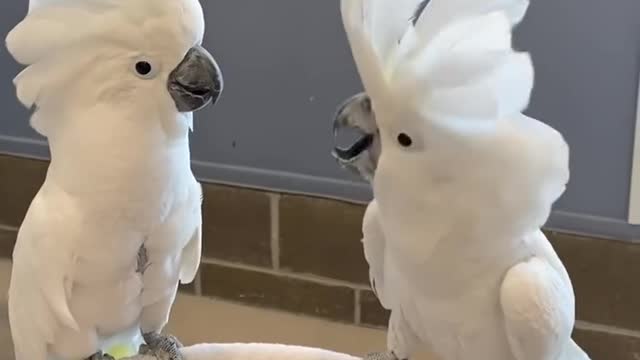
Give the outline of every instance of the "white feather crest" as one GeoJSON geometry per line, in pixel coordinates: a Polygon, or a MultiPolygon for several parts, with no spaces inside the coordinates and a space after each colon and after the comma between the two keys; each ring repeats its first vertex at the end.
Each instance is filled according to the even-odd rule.
{"type": "MultiPolygon", "coordinates": [[[[379,107],[383,101],[389,104],[383,106],[409,106],[430,120],[446,122],[450,125],[469,126],[468,120],[487,119],[498,119],[508,114],[521,112],[528,104],[533,84],[533,67],[528,54],[515,52],[511,45],[511,32],[514,25],[521,21],[529,4],[529,0],[431,0],[417,20],[414,27],[397,19],[406,12],[402,7],[394,17],[393,0],[342,0],[343,20],[357,67],[366,90],[379,107]],[[398,23],[403,24],[405,29],[401,39],[391,46],[389,39],[393,39],[398,28],[398,23]],[[396,22],[394,27],[388,22],[378,20],[384,12],[396,22]],[[452,124],[451,118],[458,120],[452,124]]],[[[475,121],[476,126],[483,123],[475,121]]]]}
{"type": "Polygon", "coordinates": [[[423,35],[423,41],[430,41],[430,38],[434,36],[444,27],[457,19],[470,16],[486,14],[497,11],[503,11],[509,20],[512,27],[521,22],[529,5],[529,0],[430,0],[419,19],[416,25],[417,31],[423,35]]]}
{"type": "Polygon", "coordinates": [[[533,67],[528,54],[515,52],[511,45],[511,21],[505,12],[499,11],[481,15],[467,17],[451,23],[436,34],[421,33],[419,24],[414,28],[409,28],[398,48],[397,52],[388,64],[388,80],[393,94],[402,105],[411,107],[431,121],[442,121],[450,125],[483,125],[478,120],[497,120],[524,110],[528,104],[534,81],[533,67]]]}
{"type": "Polygon", "coordinates": [[[114,1],[108,0],[67,0],[63,1],[53,1],[39,2],[30,7],[28,15],[9,32],[6,38],[6,47],[19,64],[31,65],[74,44],[90,39],[96,39],[102,34],[116,34],[123,26],[121,16],[115,9],[114,1]]]}
{"type": "MultiPolygon", "coordinates": [[[[168,55],[172,59],[180,59],[189,48],[202,41],[204,30],[204,19],[199,0],[31,0],[27,16],[10,31],[6,39],[6,46],[16,61],[27,66],[14,80],[18,98],[24,106],[42,108],[44,104],[56,105],[68,84],[74,82],[79,73],[88,78],[100,55],[104,58],[125,58],[147,53],[168,55]]],[[[32,117],[32,126],[43,135],[47,133],[46,125],[37,110],[32,117]]]]}
{"type": "Polygon", "coordinates": [[[45,57],[68,48],[74,45],[101,40],[124,45],[132,49],[153,46],[165,46],[169,44],[187,42],[187,48],[201,42],[204,32],[204,20],[199,0],[40,0],[30,4],[29,14],[10,31],[6,39],[7,48],[14,58],[23,65],[33,64],[45,57]]]}

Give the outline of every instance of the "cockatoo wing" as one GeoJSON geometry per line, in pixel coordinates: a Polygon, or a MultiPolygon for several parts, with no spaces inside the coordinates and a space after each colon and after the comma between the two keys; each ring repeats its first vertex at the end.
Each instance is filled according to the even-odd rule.
{"type": "Polygon", "coordinates": [[[543,259],[535,257],[512,267],[506,275],[501,288],[500,301],[503,312],[507,337],[514,357],[519,360],[559,359],[571,342],[570,338],[573,329],[575,316],[574,304],[575,300],[571,288],[567,286],[557,271],[543,259]]]}
{"type": "Polygon", "coordinates": [[[202,218],[201,214],[202,194],[202,187],[193,179],[186,201],[169,216],[165,223],[153,232],[149,237],[147,248],[148,265],[144,271],[143,280],[145,289],[142,295],[142,301],[143,307],[141,321],[141,327],[144,332],[159,332],[167,323],[176,294],[176,286],[178,282],[189,283],[195,279],[200,263],[202,243],[202,218]]]}
{"type": "Polygon", "coordinates": [[[371,286],[382,305],[388,310],[392,306],[386,296],[385,285],[385,239],[382,227],[379,221],[379,216],[377,203],[374,199],[368,206],[363,221],[363,242],[365,258],[369,265],[369,276],[371,286]]]}
{"type": "Polygon", "coordinates": [[[179,278],[182,284],[187,284],[193,282],[197,274],[201,259],[202,245],[202,223],[201,206],[203,197],[202,188],[199,184],[198,187],[197,196],[199,200],[197,207],[193,209],[193,215],[196,219],[197,226],[191,238],[185,247],[182,252],[179,278]]]}
{"type": "Polygon", "coordinates": [[[9,292],[9,316],[17,360],[47,360],[47,344],[52,344],[61,327],[71,330],[77,330],[79,326],[70,310],[69,303],[73,280],[74,243],[77,239],[65,230],[75,222],[71,219],[77,214],[68,202],[61,201],[51,202],[54,197],[42,189],[34,199],[20,229],[14,252],[14,264],[9,292]]]}

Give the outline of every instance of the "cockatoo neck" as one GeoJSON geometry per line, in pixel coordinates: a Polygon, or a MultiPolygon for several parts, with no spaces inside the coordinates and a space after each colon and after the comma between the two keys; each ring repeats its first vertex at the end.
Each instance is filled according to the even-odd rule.
{"type": "Polygon", "coordinates": [[[53,118],[47,120],[51,122],[47,133],[51,154],[51,163],[48,176],[70,191],[96,191],[101,183],[107,191],[126,190],[132,183],[141,184],[168,182],[178,174],[190,174],[190,156],[188,134],[191,116],[172,111],[162,115],[163,111],[146,112],[136,112],[105,106],[97,106],[90,109],[76,109],[58,112],[53,118]]]}
{"type": "MultiPolygon", "coordinates": [[[[504,246],[538,229],[549,216],[551,205],[560,194],[551,192],[561,180],[555,180],[554,170],[547,164],[547,160],[536,154],[543,152],[544,148],[532,145],[527,132],[521,132],[504,122],[501,131],[463,134],[452,131],[443,131],[436,134],[423,134],[424,144],[420,151],[405,150],[392,143],[393,137],[383,136],[382,151],[375,177],[374,193],[386,226],[394,231],[405,252],[421,254],[425,260],[441,241],[462,241],[465,247],[490,242],[504,246]]],[[[564,158],[558,161],[558,170],[562,168],[566,162],[564,158]]]]}

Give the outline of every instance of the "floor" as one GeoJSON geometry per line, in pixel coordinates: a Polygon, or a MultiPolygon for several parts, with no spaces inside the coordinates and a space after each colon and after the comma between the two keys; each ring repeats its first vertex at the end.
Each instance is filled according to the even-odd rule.
{"type": "MultiPolygon", "coordinates": [[[[176,303],[168,331],[176,335],[186,344],[206,342],[270,342],[319,347],[360,356],[372,351],[384,349],[385,338],[384,331],[347,325],[281,312],[248,307],[210,299],[185,295],[180,295],[176,303]]],[[[11,341],[6,312],[0,311],[0,344],[5,348],[11,348],[11,341]]],[[[0,291],[6,294],[10,271],[10,262],[0,261],[0,291]]]]}

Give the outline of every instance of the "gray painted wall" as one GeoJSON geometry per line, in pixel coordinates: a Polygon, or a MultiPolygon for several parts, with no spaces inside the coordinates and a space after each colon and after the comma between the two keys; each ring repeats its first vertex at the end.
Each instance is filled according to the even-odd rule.
{"type": "MultiPolygon", "coordinates": [[[[223,68],[227,88],[219,105],[198,114],[193,143],[194,169],[201,179],[265,188],[308,193],[365,201],[370,196],[367,186],[337,167],[329,154],[332,146],[331,117],[337,104],[361,88],[342,30],[338,10],[338,0],[210,0],[203,2],[208,23],[206,43],[223,68]]],[[[568,191],[558,203],[549,225],[559,229],[640,241],[640,228],[626,224],[640,54],[640,3],[636,0],[533,0],[525,22],[517,29],[517,47],[531,52],[536,66],[537,81],[529,114],[549,123],[564,133],[572,148],[572,179],[568,191]]],[[[0,127],[0,152],[47,157],[46,145],[28,127],[28,113],[17,104],[10,81],[19,69],[2,47],[0,51],[0,104],[5,112],[0,127]]],[[[25,13],[26,5],[2,0],[0,4],[0,33],[5,34],[25,13]]]]}

